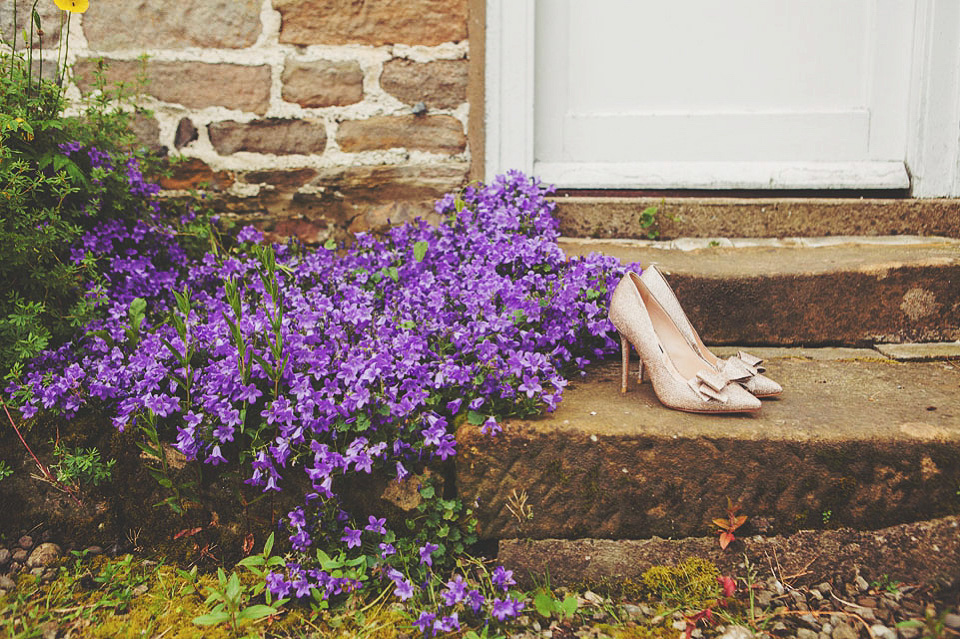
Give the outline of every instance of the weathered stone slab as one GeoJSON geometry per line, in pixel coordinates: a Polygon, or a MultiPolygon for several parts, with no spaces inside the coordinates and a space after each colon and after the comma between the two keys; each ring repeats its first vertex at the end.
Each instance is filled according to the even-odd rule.
{"type": "Polygon", "coordinates": [[[105,51],[123,49],[143,50],[156,48],[179,49],[190,47],[223,48],[243,48],[254,44],[261,30],[260,13],[262,2],[258,0],[205,0],[198,2],[166,2],[162,0],[141,0],[135,3],[124,0],[98,0],[90,3],[89,9],[83,16],[83,30],[91,48],[105,51]]]}
{"type": "Polygon", "coordinates": [[[211,123],[208,128],[211,143],[220,155],[227,155],[243,151],[281,155],[286,154],[307,154],[322,153],[326,145],[326,131],[323,123],[309,120],[271,118],[247,122],[225,121],[211,123]]]}
{"type": "Polygon", "coordinates": [[[297,103],[304,107],[313,108],[350,105],[359,102],[363,99],[363,73],[358,63],[354,61],[301,61],[292,57],[287,57],[282,75],[282,96],[284,100],[297,103]]]}
{"type": "Polygon", "coordinates": [[[509,422],[495,439],[484,435],[468,423],[458,431],[457,492],[469,504],[476,500],[480,535],[485,538],[628,538],[704,536],[713,532],[712,518],[723,517],[727,497],[742,502],[753,532],[776,533],[829,525],[874,528],[955,513],[960,501],[956,493],[960,472],[960,365],[942,362],[906,364],[883,360],[818,360],[784,357],[766,362],[768,375],[785,386],[781,399],[764,401],[762,410],[752,415],[697,415],[666,409],[655,397],[651,384],[633,385],[626,395],[619,394],[619,363],[606,363],[590,370],[586,378],[568,387],[558,411],[542,418],[509,422]],[[516,518],[509,509],[525,491],[532,518],[516,518]]]}
{"type": "Polygon", "coordinates": [[[960,359],[960,342],[936,342],[934,343],[892,344],[883,344],[877,345],[877,350],[886,356],[899,361],[929,361],[947,359],[960,359]]]}
{"type": "Polygon", "coordinates": [[[865,344],[878,342],[949,341],[960,339],[960,242],[953,240],[931,240],[929,244],[907,244],[843,245],[819,247],[778,247],[712,248],[686,251],[661,249],[623,241],[563,239],[560,244],[569,255],[579,255],[595,251],[614,256],[626,263],[657,264],[667,275],[690,319],[707,343],[786,345],[865,344]]]}
{"type": "Polygon", "coordinates": [[[647,238],[650,230],[639,225],[640,212],[651,206],[658,207],[657,224],[661,238],[692,237],[773,237],[853,235],[939,235],[960,238],[960,199],[792,198],[613,197],[557,197],[557,213],[562,234],[570,236],[606,238],[647,238]]]}
{"type": "Polygon", "coordinates": [[[349,152],[403,148],[445,154],[456,154],[465,151],[466,139],[462,125],[456,118],[446,115],[416,117],[412,116],[378,116],[362,120],[351,120],[342,123],[336,137],[342,150],[349,152]]]}
{"type": "Polygon", "coordinates": [[[560,586],[606,586],[615,589],[627,582],[638,583],[643,572],[656,565],[675,565],[690,557],[702,557],[715,563],[723,574],[743,574],[744,555],[756,566],[767,567],[774,556],[781,575],[795,575],[794,587],[808,586],[826,579],[849,578],[858,573],[869,581],[886,576],[892,580],[913,584],[938,585],[941,578],[952,582],[960,572],[960,518],[952,516],[932,520],[894,526],[874,531],[844,529],[821,531],[806,530],[789,536],[764,537],[748,536],[738,540],[726,551],[720,550],[716,537],[669,540],[658,538],[639,540],[582,539],[578,540],[504,540],[499,543],[498,561],[514,571],[522,586],[534,587],[530,577],[549,574],[552,584],[560,586]]]}
{"type": "MultiPolygon", "coordinates": [[[[189,108],[200,108],[219,106],[262,114],[269,106],[271,75],[270,67],[266,65],[250,66],[229,63],[213,64],[197,62],[181,62],[147,61],[145,68],[146,77],[149,81],[144,91],[161,101],[180,104],[189,108]]],[[[137,78],[144,68],[140,61],[109,60],[105,61],[105,78],[109,86],[120,81],[134,87],[137,78]]],[[[93,69],[97,62],[92,59],[79,60],[74,68],[76,76],[75,81],[82,92],[89,92],[93,87],[93,69]]]]}
{"type": "Polygon", "coordinates": [[[464,60],[442,60],[425,63],[419,63],[407,60],[396,59],[385,62],[380,82],[383,89],[401,101],[411,105],[423,101],[428,108],[453,109],[466,101],[468,68],[468,62],[464,60]]]}
{"type": "Polygon", "coordinates": [[[300,45],[323,44],[360,44],[378,46],[386,44],[437,45],[445,42],[465,40],[467,35],[467,0],[367,0],[360,2],[341,0],[273,0],[273,6],[282,16],[280,42],[300,45]]]}
{"type": "Polygon", "coordinates": [[[162,188],[168,190],[186,190],[206,188],[217,191],[227,189],[234,183],[234,177],[231,173],[224,171],[214,172],[210,166],[197,158],[190,158],[180,162],[172,163],[170,167],[172,173],[168,176],[160,176],[159,181],[162,188]]]}

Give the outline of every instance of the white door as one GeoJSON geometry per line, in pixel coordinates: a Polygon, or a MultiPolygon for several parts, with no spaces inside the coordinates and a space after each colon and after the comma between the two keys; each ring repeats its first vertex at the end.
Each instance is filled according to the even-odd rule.
{"type": "Polygon", "coordinates": [[[906,188],[910,183],[904,164],[907,143],[908,101],[913,45],[915,0],[675,0],[536,0],[534,173],[562,187],[759,188],[906,188]]]}
{"type": "Polygon", "coordinates": [[[485,172],[488,178],[509,169],[521,169],[565,188],[908,188],[919,197],[960,196],[960,1],[952,0],[519,0],[486,0],[485,172]]]}

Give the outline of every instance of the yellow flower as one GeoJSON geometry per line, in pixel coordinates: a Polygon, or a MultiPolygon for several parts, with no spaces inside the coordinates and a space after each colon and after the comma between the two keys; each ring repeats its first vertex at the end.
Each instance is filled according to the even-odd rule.
{"type": "Polygon", "coordinates": [[[89,0],[53,0],[57,7],[63,10],[74,13],[83,13],[89,8],[89,0]]]}

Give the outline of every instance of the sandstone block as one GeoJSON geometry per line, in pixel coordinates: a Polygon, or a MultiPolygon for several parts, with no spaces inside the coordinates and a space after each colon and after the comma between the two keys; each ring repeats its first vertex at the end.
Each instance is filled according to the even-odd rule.
{"type": "MultiPolygon", "coordinates": [[[[271,77],[270,67],[266,65],[252,66],[233,64],[213,64],[197,62],[171,62],[151,61],[146,63],[145,74],[149,82],[144,91],[161,101],[179,104],[191,108],[218,106],[261,114],[265,112],[269,105],[271,77]]],[[[123,82],[132,86],[141,72],[141,61],[104,60],[104,74],[108,84],[123,82]]],[[[93,86],[93,71],[98,62],[92,59],[80,60],[75,66],[75,81],[82,92],[89,92],[93,86]]]]}
{"type": "Polygon", "coordinates": [[[440,60],[427,63],[417,63],[409,60],[395,59],[387,62],[384,66],[380,84],[384,90],[403,102],[411,105],[421,101],[431,108],[452,109],[466,101],[468,62],[464,60],[440,60]]]}
{"type": "Polygon", "coordinates": [[[179,149],[198,139],[198,130],[190,118],[182,118],[179,122],[175,133],[174,146],[179,149]]]}
{"type": "Polygon", "coordinates": [[[466,140],[461,123],[451,116],[444,115],[420,117],[412,116],[378,116],[363,120],[346,121],[341,124],[337,138],[341,149],[348,152],[401,148],[447,154],[463,153],[466,145],[466,140]]]}
{"type": "Polygon", "coordinates": [[[295,189],[301,187],[317,175],[317,170],[310,168],[299,168],[301,169],[283,170],[274,170],[252,171],[244,174],[243,181],[248,184],[264,184],[275,187],[279,189],[295,189]]]}
{"type": "Polygon", "coordinates": [[[186,190],[206,188],[217,190],[227,189],[234,181],[233,176],[228,172],[222,171],[214,172],[209,165],[196,158],[190,158],[185,161],[176,163],[170,167],[172,172],[170,176],[160,177],[159,182],[163,189],[172,190],[186,190]]]}
{"type": "Polygon", "coordinates": [[[219,154],[227,155],[241,151],[277,154],[299,154],[322,153],[326,144],[326,131],[322,123],[305,120],[271,118],[244,123],[232,121],[214,122],[208,128],[211,142],[219,154]]]}
{"type": "Polygon", "coordinates": [[[165,2],[161,0],[142,0],[135,2],[120,0],[96,0],[82,18],[84,33],[91,47],[101,50],[162,48],[179,49],[190,47],[223,48],[243,48],[254,44],[261,30],[260,14],[261,0],[202,0],[198,2],[165,2]]]}
{"type": "Polygon", "coordinates": [[[351,61],[323,61],[309,62],[299,61],[294,58],[287,58],[282,76],[283,87],[282,96],[284,100],[297,103],[304,107],[315,108],[353,104],[363,99],[363,74],[358,63],[351,61]]]}
{"type": "Polygon", "coordinates": [[[156,119],[143,113],[138,112],[131,121],[131,130],[135,135],[139,145],[153,152],[159,152],[164,149],[159,139],[159,125],[156,119]]]}
{"type": "MultiPolygon", "coordinates": [[[[13,18],[14,2],[7,1],[0,4],[0,37],[7,42],[12,42],[15,32],[17,41],[17,49],[27,48],[23,38],[24,29],[29,33],[30,24],[28,20],[32,3],[21,2],[17,4],[16,29],[14,31],[13,18]]],[[[36,8],[41,20],[41,28],[44,35],[38,38],[35,34],[34,46],[40,45],[47,50],[58,46],[62,28],[61,22],[62,12],[51,2],[40,2],[36,8]]]]}
{"type": "Polygon", "coordinates": [[[362,2],[339,0],[274,0],[273,5],[282,15],[280,42],[300,45],[321,44],[360,44],[377,46],[389,44],[436,45],[444,42],[465,40],[467,36],[467,0],[366,0],[362,2]]]}

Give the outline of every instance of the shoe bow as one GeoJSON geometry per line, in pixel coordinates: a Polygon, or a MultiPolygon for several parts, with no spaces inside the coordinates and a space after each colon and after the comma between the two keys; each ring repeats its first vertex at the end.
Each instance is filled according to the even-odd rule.
{"type": "Polygon", "coordinates": [[[720,369],[716,371],[707,369],[698,372],[696,376],[688,382],[692,389],[705,401],[714,400],[726,403],[729,399],[724,390],[728,384],[745,382],[758,373],[756,369],[737,357],[731,357],[723,363],[720,369]]]}
{"type": "Polygon", "coordinates": [[[751,354],[742,351],[738,351],[737,355],[730,358],[727,361],[737,360],[745,364],[748,368],[752,370],[752,375],[763,373],[767,370],[762,365],[763,360],[751,354]]]}

